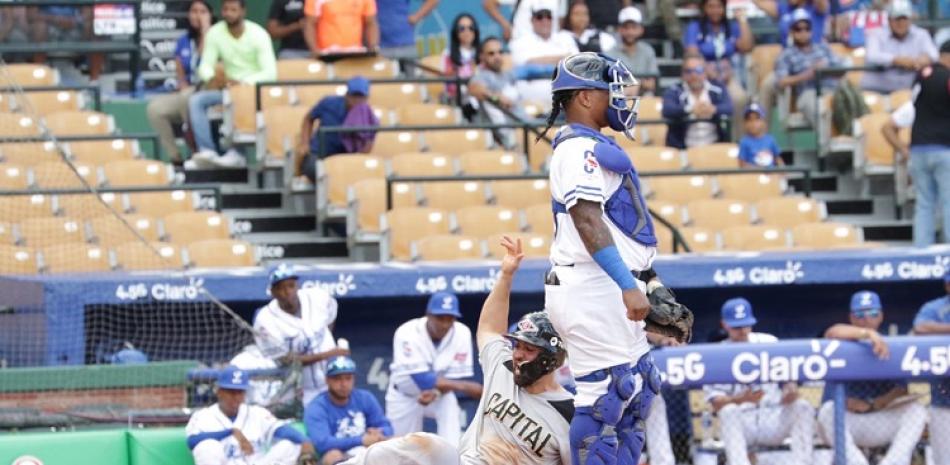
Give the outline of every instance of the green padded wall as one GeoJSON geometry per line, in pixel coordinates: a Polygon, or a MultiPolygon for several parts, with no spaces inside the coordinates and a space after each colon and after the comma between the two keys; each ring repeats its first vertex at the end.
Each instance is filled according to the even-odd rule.
{"type": "Polygon", "coordinates": [[[128,465],[193,465],[193,458],[186,444],[184,428],[162,428],[158,429],[132,430],[128,431],[128,440],[129,458],[128,465]]]}
{"type": "Polygon", "coordinates": [[[91,431],[67,433],[16,433],[0,435],[0,464],[9,464],[18,457],[25,455],[37,456],[45,465],[127,465],[129,454],[125,430],[113,430],[111,431],[91,431]]]}

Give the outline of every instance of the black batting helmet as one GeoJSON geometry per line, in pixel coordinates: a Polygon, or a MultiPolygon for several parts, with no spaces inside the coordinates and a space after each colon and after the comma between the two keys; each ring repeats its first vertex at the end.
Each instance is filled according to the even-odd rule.
{"type": "Polygon", "coordinates": [[[553,326],[546,312],[541,311],[530,313],[521,318],[514,326],[512,331],[503,336],[512,341],[519,341],[540,348],[541,352],[536,359],[520,367],[521,374],[514,379],[519,386],[526,386],[532,384],[541,377],[559,368],[564,362],[567,354],[563,341],[553,326]]]}

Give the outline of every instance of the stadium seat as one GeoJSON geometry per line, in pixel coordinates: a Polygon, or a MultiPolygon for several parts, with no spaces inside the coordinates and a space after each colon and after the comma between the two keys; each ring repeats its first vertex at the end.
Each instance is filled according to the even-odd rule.
{"type": "Polygon", "coordinates": [[[0,197],[0,218],[10,223],[16,223],[28,218],[47,217],[53,214],[50,196],[39,194],[28,195],[6,196],[0,197]]]}
{"type": "MultiPolygon", "coordinates": [[[[445,66],[445,58],[442,53],[438,53],[420,58],[418,62],[422,65],[434,70],[438,70],[438,74],[428,71],[424,71],[420,70],[421,77],[430,78],[439,78],[443,76],[445,66]]],[[[434,82],[425,84],[429,98],[434,101],[438,101],[440,96],[444,93],[446,88],[444,83],[440,82],[434,82]]]]}
{"type": "Polygon", "coordinates": [[[368,79],[379,78],[393,78],[397,76],[398,72],[398,65],[395,61],[381,57],[367,57],[363,58],[350,58],[344,59],[334,62],[332,66],[334,79],[348,79],[359,75],[368,79]]]}
{"type": "Polygon", "coordinates": [[[299,85],[294,88],[294,95],[299,106],[303,106],[308,110],[312,109],[322,98],[329,96],[343,96],[346,91],[346,86],[341,84],[315,84],[311,85],[299,85]]]}
{"type": "Polygon", "coordinates": [[[765,77],[774,71],[775,64],[782,49],[781,44],[759,44],[754,47],[750,55],[749,66],[750,75],[752,78],[752,89],[758,89],[765,77]]]}
{"type": "Polygon", "coordinates": [[[515,209],[522,209],[534,205],[551,201],[551,192],[547,179],[535,179],[533,180],[507,180],[493,181],[489,187],[491,193],[496,205],[502,206],[515,209]]]}
{"type": "Polygon", "coordinates": [[[660,216],[677,227],[684,226],[687,216],[685,209],[680,205],[671,202],[659,201],[649,201],[648,206],[655,214],[660,216]]]}
{"type": "Polygon", "coordinates": [[[729,143],[716,143],[693,148],[686,150],[687,162],[691,169],[699,170],[706,169],[734,169],[739,167],[738,157],[739,149],[737,145],[729,143]]]}
{"type": "Polygon", "coordinates": [[[175,190],[173,191],[145,192],[133,193],[128,193],[129,207],[130,211],[137,214],[158,218],[172,213],[193,211],[198,203],[195,191],[175,190]]]}
{"type": "MultiPolygon", "coordinates": [[[[53,142],[35,142],[13,143],[4,143],[0,142],[0,155],[2,155],[4,162],[26,166],[32,166],[48,162],[61,162],[63,158],[56,146],[53,142]]],[[[0,114],[0,121],[4,117],[0,114]]]]}
{"type": "MultiPolygon", "coordinates": [[[[526,151],[528,157],[530,169],[534,172],[542,172],[543,168],[552,154],[553,149],[551,143],[543,139],[534,142],[537,137],[534,133],[529,133],[528,147],[526,151]]],[[[553,138],[554,130],[557,128],[552,128],[547,135],[549,139],[553,138]]],[[[520,136],[518,136],[518,146],[520,147],[523,143],[520,136]]]]}
{"type": "Polygon", "coordinates": [[[209,239],[193,242],[187,246],[189,261],[193,267],[210,268],[250,267],[257,265],[257,260],[254,246],[246,241],[227,239],[209,239]]]}
{"type": "Polygon", "coordinates": [[[34,249],[27,247],[21,247],[4,244],[0,244],[0,275],[16,275],[37,274],[39,270],[35,256],[34,249]]]}
{"type": "Polygon", "coordinates": [[[532,205],[523,209],[524,222],[530,232],[537,234],[548,235],[553,234],[554,230],[554,216],[550,201],[543,204],[532,205]]]}
{"type": "Polygon", "coordinates": [[[751,223],[751,209],[747,203],[733,199],[722,199],[707,199],[692,201],[687,204],[687,209],[691,226],[695,226],[717,230],[733,226],[747,225],[751,223]]]}
{"type": "Polygon", "coordinates": [[[115,124],[112,116],[103,113],[92,111],[66,111],[49,114],[44,118],[46,126],[55,136],[105,135],[113,133],[115,129],[115,124]]]}
{"type": "Polygon", "coordinates": [[[652,199],[681,204],[689,203],[690,201],[711,198],[713,195],[713,184],[711,178],[704,176],[695,175],[697,176],[679,176],[647,177],[644,182],[647,186],[646,192],[649,192],[652,199]]]}
{"type": "MultiPolygon", "coordinates": [[[[865,173],[891,173],[894,169],[895,154],[893,149],[882,134],[882,128],[886,122],[890,120],[891,115],[887,113],[870,113],[859,118],[856,127],[856,132],[859,136],[860,144],[855,152],[854,163],[855,167],[863,169],[865,173]]],[[[901,131],[900,136],[905,136],[907,131],[901,131]]]]}
{"type": "Polygon", "coordinates": [[[755,207],[757,215],[762,224],[783,228],[790,228],[803,223],[821,222],[826,215],[824,204],[818,202],[813,199],[797,196],[788,196],[764,199],[756,203],[755,207]]]}
{"type": "Polygon", "coordinates": [[[230,223],[227,217],[218,213],[205,211],[171,213],[165,216],[163,220],[165,239],[170,242],[185,245],[202,240],[215,239],[228,239],[230,235],[230,223]]]}
{"type": "Polygon", "coordinates": [[[134,140],[119,139],[115,139],[110,141],[106,140],[100,141],[76,141],[68,143],[68,151],[75,161],[96,166],[101,166],[113,161],[131,160],[137,157],[139,152],[138,142],[134,140]]]}
{"type": "Polygon", "coordinates": [[[641,96],[640,99],[638,109],[638,119],[646,121],[658,120],[662,120],[662,96],[641,96]]]}
{"type": "Polygon", "coordinates": [[[481,241],[477,238],[472,236],[443,234],[423,237],[412,243],[413,260],[431,261],[476,260],[484,257],[481,241]]]}
{"type": "Polygon", "coordinates": [[[14,104],[23,114],[38,116],[45,116],[55,112],[74,111],[82,110],[83,100],[80,94],[74,91],[38,91],[36,92],[25,92],[12,98],[14,104]]]}
{"type": "Polygon", "coordinates": [[[390,162],[392,175],[397,176],[451,176],[457,173],[454,158],[437,153],[425,153],[413,152],[411,153],[403,153],[392,158],[390,162]]]}
{"type": "Polygon", "coordinates": [[[673,254],[673,235],[670,229],[661,224],[655,224],[655,235],[657,239],[657,251],[661,254],[673,254]]]}
{"type": "Polygon", "coordinates": [[[450,233],[449,216],[444,210],[417,207],[392,210],[387,212],[383,215],[384,221],[381,225],[381,229],[386,237],[383,242],[384,251],[382,255],[385,260],[388,256],[398,260],[407,261],[411,259],[410,243],[414,240],[425,236],[450,233]]]}
{"type": "Polygon", "coordinates": [[[484,240],[489,254],[489,258],[499,260],[503,258],[506,252],[505,248],[500,245],[503,236],[507,236],[514,240],[521,239],[522,243],[522,249],[526,258],[546,258],[550,255],[551,236],[547,234],[524,233],[516,232],[512,233],[492,235],[484,240]]]}
{"type": "Polygon", "coordinates": [[[787,184],[784,177],[776,175],[750,173],[748,174],[720,175],[716,177],[717,186],[720,193],[723,197],[750,202],[754,202],[764,198],[779,197],[783,195],[787,188],[787,184]]]}
{"type": "Polygon", "coordinates": [[[4,64],[3,73],[0,73],[0,82],[5,82],[8,78],[14,83],[21,87],[31,87],[50,86],[59,84],[59,76],[57,71],[46,65],[22,63],[4,64]]]}
{"type": "Polygon", "coordinates": [[[498,206],[474,206],[458,209],[455,213],[456,222],[461,234],[482,238],[488,237],[492,235],[521,230],[521,218],[517,210],[498,206]]]}
{"type": "Polygon", "coordinates": [[[61,217],[47,217],[43,218],[28,218],[19,223],[17,227],[19,236],[26,246],[37,248],[58,244],[71,243],[81,243],[85,242],[83,227],[81,222],[71,218],[61,217]]]}
{"type": "Polygon", "coordinates": [[[347,201],[347,230],[348,234],[355,236],[357,241],[361,242],[364,235],[374,235],[380,233],[379,219],[381,214],[386,211],[386,202],[385,195],[386,181],[382,179],[365,179],[355,183],[348,188],[347,201]]]}
{"type": "Polygon", "coordinates": [[[469,151],[480,151],[487,150],[491,144],[491,138],[489,133],[483,130],[474,130],[459,129],[455,130],[431,131],[425,132],[423,141],[425,146],[431,151],[450,154],[457,154],[469,151]]]}
{"type": "Polygon", "coordinates": [[[7,245],[14,245],[16,242],[16,238],[13,232],[12,226],[8,223],[0,222],[0,244],[7,245]]]}
{"type": "Polygon", "coordinates": [[[318,182],[325,190],[325,195],[321,195],[321,199],[325,199],[328,205],[335,207],[346,206],[346,191],[348,186],[360,180],[385,177],[384,163],[379,157],[351,154],[341,154],[339,155],[332,155],[318,162],[318,182]]]}
{"type": "Polygon", "coordinates": [[[80,163],[74,163],[71,165],[61,161],[44,163],[33,167],[34,181],[37,187],[44,189],[80,189],[85,188],[87,184],[94,187],[99,185],[96,167],[80,163]]]}
{"type": "Polygon", "coordinates": [[[890,111],[894,111],[904,104],[912,100],[912,93],[911,89],[902,89],[891,92],[891,93],[888,97],[889,102],[888,106],[890,111]]]}
{"type": "MultiPolygon", "coordinates": [[[[419,206],[420,200],[420,195],[418,185],[407,183],[397,182],[392,184],[392,204],[393,208],[403,208],[419,206]]],[[[385,188],[381,188],[380,192],[384,192],[385,188]]],[[[385,183],[385,180],[381,180],[385,183]]]]}
{"type": "Polygon", "coordinates": [[[107,251],[100,247],[86,244],[74,243],[67,243],[54,245],[40,249],[45,271],[49,273],[101,272],[110,271],[111,267],[107,251]]]}
{"type": "Polygon", "coordinates": [[[381,84],[375,84],[372,86],[368,100],[371,106],[376,107],[393,108],[397,108],[403,105],[414,103],[423,103],[425,98],[425,92],[424,88],[421,84],[409,83],[385,83],[381,84]]]}
{"type": "Polygon", "coordinates": [[[292,153],[298,143],[304,117],[309,113],[310,108],[303,106],[289,106],[285,105],[265,109],[262,113],[257,144],[257,153],[278,160],[282,160],[292,153]]]}
{"type": "Polygon", "coordinates": [[[792,228],[792,240],[795,248],[820,249],[850,248],[861,247],[863,240],[863,236],[860,230],[849,224],[843,223],[825,222],[827,223],[802,223],[792,228]]]}
{"type": "Polygon", "coordinates": [[[673,171],[683,169],[683,160],[679,149],[662,146],[645,146],[627,150],[627,155],[631,157],[634,165],[638,172],[663,171],[673,171]]]}
{"type": "Polygon", "coordinates": [[[872,114],[877,113],[887,113],[887,99],[882,95],[878,93],[869,91],[863,91],[862,95],[867,106],[872,114]]]}
{"type": "Polygon", "coordinates": [[[180,269],[184,267],[181,249],[174,244],[159,242],[144,243],[139,241],[135,241],[117,245],[113,248],[118,266],[127,271],[167,270],[180,269]]]}
{"type": "Polygon", "coordinates": [[[723,250],[736,251],[763,251],[789,248],[787,232],[783,229],[764,225],[743,225],[726,228],[721,231],[722,243],[723,250]]]}
{"type": "Polygon", "coordinates": [[[99,193],[99,198],[96,198],[95,194],[80,194],[58,195],[54,200],[54,208],[57,213],[66,216],[82,221],[105,215],[112,215],[123,212],[124,208],[122,200],[122,194],[118,194],[110,192],[99,193]]]}
{"type": "Polygon", "coordinates": [[[666,135],[668,131],[668,125],[661,123],[656,124],[643,124],[641,127],[646,138],[645,142],[650,145],[655,146],[665,146],[666,142],[666,135]]]}
{"type": "Polygon", "coordinates": [[[421,150],[421,142],[417,132],[401,131],[379,131],[377,134],[372,148],[368,154],[387,157],[391,157],[403,153],[413,153],[421,150]]]}
{"type": "Polygon", "coordinates": [[[451,106],[435,104],[415,103],[400,106],[397,110],[397,116],[399,124],[404,126],[419,125],[456,125],[460,123],[460,115],[457,109],[451,106]]]}
{"type": "Polygon", "coordinates": [[[277,77],[279,81],[296,80],[325,80],[329,78],[329,67],[322,62],[317,60],[307,59],[281,59],[277,61],[277,77]]]}
{"type": "Polygon", "coordinates": [[[11,139],[21,137],[37,137],[41,135],[40,128],[35,119],[26,115],[0,112],[0,138],[4,138],[11,139]]]}
{"type": "Polygon", "coordinates": [[[132,160],[113,161],[103,166],[104,183],[112,187],[141,186],[164,186],[169,184],[173,178],[173,171],[171,166],[158,161],[140,159],[132,160]]]}
{"type": "Polygon", "coordinates": [[[516,152],[494,151],[475,151],[462,153],[459,157],[460,171],[466,175],[515,175],[525,173],[527,168],[524,155],[516,152]]]}
{"type": "Polygon", "coordinates": [[[0,190],[20,190],[28,188],[30,184],[30,180],[26,168],[18,165],[4,163],[0,165],[0,190]]]}
{"type": "Polygon", "coordinates": [[[717,237],[715,232],[709,229],[700,227],[684,227],[678,229],[694,254],[698,253],[715,251],[719,249],[717,237]]]}
{"type": "MultiPolygon", "coordinates": [[[[225,91],[224,103],[226,110],[225,125],[234,131],[231,136],[236,135],[240,136],[254,134],[256,130],[256,89],[254,85],[242,85],[229,86],[225,91]]],[[[278,86],[261,87],[260,94],[260,101],[261,109],[289,105],[291,102],[289,90],[278,86]]]]}
{"type": "Polygon", "coordinates": [[[423,182],[418,184],[426,207],[450,210],[471,206],[485,205],[487,201],[484,183],[476,181],[440,181],[436,182],[423,182]]]}
{"type": "Polygon", "coordinates": [[[128,242],[141,242],[143,238],[151,242],[159,240],[159,233],[157,221],[151,217],[138,214],[129,214],[119,217],[113,214],[92,218],[89,222],[91,233],[97,244],[103,247],[113,247],[128,242]]]}

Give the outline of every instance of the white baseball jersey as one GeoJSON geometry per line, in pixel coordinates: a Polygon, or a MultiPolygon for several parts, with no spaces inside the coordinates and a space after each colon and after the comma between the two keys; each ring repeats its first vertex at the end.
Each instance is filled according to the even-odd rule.
{"type": "MultiPolygon", "coordinates": [[[[246,396],[246,402],[250,404],[267,407],[273,404],[286,402],[294,399],[285,399],[280,395],[285,390],[283,381],[276,379],[251,379],[246,396]]],[[[243,370],[272,369],[279,367],[273,359],[265,357],[258,346],[253,344],[248,346],[240,353],[233,358],[229,363],[243,370]]],[[[293,393],[288,388],[288,392],[292,397],[293,393]]]]}
{"type": "MultiPolygon", "coordinates": [[[[782,393],[781,387],[776,383],[767,383],[754,385],[742,384],[719,384],[707,385],[703,387],[704,393],[708,401],[717,396],[734,396],[753,389],[760,389],[765,393],[759,403],[758,407],[777,407],[781,405],[782,393]]],[[[775,336],[767,333],[754,332],[750,332],[748,342],[751,343],[773,343],[779,341],[775,336]]],[[[745,404],[743,408],[756,408],[750,404],[745,404]]],[[[727,338],[720,343],[732,343],[727,338]]]]}
{"type": "Polygon", "coordinates": [[[393,360],[390,366],[391,377],[388,391],[395,391],[415,399],[421,392],[410,375],[433,370],[437,376],[454,379],[459,379],[473,376],[473,342],[470,329],[462,323],[457,321],[438,345],[434,344],[426,328],[427,318],[423,316],[406,322],[397,329],[393,338],[393,360]]]}
{"type": "Polygon", "coordinates": [[[460,450],[463,465],[511,464],[528,465],[570,465],[569,422],[573,414],[572,395],[565,390],[531,394],[516,385],[513,374],[506,364],[510,364],[512,359],[511,344],[500,336],[485,345],[480,353],[480,363],[483,369],[485,389],[474,418],[462,438],[460,450]]]}
{"type": "Polygon", "coordinates": [[[271,445],[274,432],[288,422],[279,420],[263,407],[244,404],[240,406],[237,417],[233,421],[224,414],[217,403],[193,413],[185,429],[186,435],[191,436],[203,433],[209,433],[238,428],[244,435],[254,448],[254,453],[251,457],[244,455],[236,438],[232,435],[215,442],[220,442],[229,465],[236,465],[250,463],[258,463],[264,457],[271,445]]]}
{"type": "MultiPolygon", "coordinates": [[[[334,348],[336,344],[329,327],[337,318],[337,301],[326,292],[317,288],[299,289],[300,311],[299,316],[292,315],[281,309],[275,299],[259,310],[254,320],[255,338],[264,355],[271,358],[279,358],[291,352],[301,354],[311,354],[325,352],[334,348]]],[[[327,389],[325,375],[326,362],[322,361],[303,367],[302,375],[303,401],[305,405],[317,395],[327,389]]]]}

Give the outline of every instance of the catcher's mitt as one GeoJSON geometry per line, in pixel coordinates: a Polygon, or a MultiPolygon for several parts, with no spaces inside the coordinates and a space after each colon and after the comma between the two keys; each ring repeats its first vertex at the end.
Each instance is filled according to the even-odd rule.
{"type": "Polygon", "coordinates": [[[301,454],[297,461],[297,465],[318,465],[319,462],[313,454],[301,454]]]}
{"type": "Polygon", "coordinates": [[[692,336],[693,314],[687,307],[676,301],[675,296],[670,288],[660,285],[650,290],[647,295],[651,305],[651,309],[645,321],[645,329],[650,332],[672,337],[683,343],[689,342],[692,336]]]}

